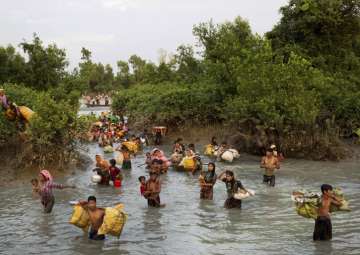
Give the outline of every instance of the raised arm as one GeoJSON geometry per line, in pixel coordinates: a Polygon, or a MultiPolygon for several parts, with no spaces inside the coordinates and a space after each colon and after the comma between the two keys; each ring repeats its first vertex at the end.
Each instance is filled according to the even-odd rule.
{"type": "Polygon", "coordinates": [[[342,204],[342,202],[334,195],[332,196],[331,197],[331,203],[337,206],[341,206],[342,204]]]}
{"type": "Polygon", "coordinates": [[[279,162],[278,158],[276,158],[275,165],[276,169],[280,169],[280,160],[279,162]]]}
{"type": "Polygon", "coordinates": [[[265,159],[267,158],[263,157],[262,156],[261,165],[260,163],[260,168],[265,168],[265,159]]]}
{"type": "Polygon", "coordinates": [[[225,178],[225,172],[227,171],[224,171],[220,173],[218,177],[218,179],[223,181],[225,178]]]}

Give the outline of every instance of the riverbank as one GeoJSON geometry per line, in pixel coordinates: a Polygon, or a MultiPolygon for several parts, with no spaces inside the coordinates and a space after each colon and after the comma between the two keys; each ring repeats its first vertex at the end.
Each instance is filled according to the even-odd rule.
{"type": "MultiPolygon", "coordinates": [[[[253,155],[263,155],[266,148],[272,144],[276,144],[281,152],[288,158],[303,159],[321,161],[327,161],[325,160],[336,161],[360,157],[360,146],[355,144],[353,140],[345,139],[335,138],[319,132],[315,133],[307,133],[303,131],[288,133],[282,136],[275,129],[267,129],[260,126],[248,127],[244,128],[248,123],[241,126],[214,124],[201,126],[195,125],[187,125],[176,128],[169,128],[169,132],[167,136],[164,140],[165,143],[170,144],[178,138],[183,138],[185,144],[193,143],[196,144],[208,144],[214,135],[217,139],[218,144],[225,141],[242,153],[247,153],[253,155]]],[[[198,147],[198,151],[202,152],[203,148],[198,147]]]]}
{"type": "Polygon", "coordinates": [[[82,152],[68,162],[60,165],[50,159],[43,166],[37,165],[30,165],[23,162],[19,162],[19,160],[16,156],[14,148],[7,150],[0,154],[0,160],[2,163],[0,167],[0,186],[7,187],[13,187],[21,185],[30,185],[30,181],[32,178],[36,178],[40,170],[45,169],[49,169],[55,177],[64,177],[75,174],[76,169],[81,169],[85,168],[92,163],[91,158],[86,154],[82,152]]]}

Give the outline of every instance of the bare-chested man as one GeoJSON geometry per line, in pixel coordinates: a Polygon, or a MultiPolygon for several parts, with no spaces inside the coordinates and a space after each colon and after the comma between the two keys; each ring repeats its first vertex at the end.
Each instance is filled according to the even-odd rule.
{"type": "Polygon", "coordinates": [[[314,241],[321,240],[331,240],[332,238],[332,227],[329,210],[330,212],[330,206],[333,204],[337,206],[341,206],[341,202],[334,196],[332,191],[333,189],[331,185],[327,184],[323,184],[321,187],[322,194],[322,198],[321,205],[318,210],[318,216],[315,222],[315,226],[313,235],[313,239],[314,241]]]}
{"type": "Polygon", "coordinates": [[[144,193],[144,197],[147,198],[149,207],[162,207],[164,206],[160,204],[160,197],[159,195],[161,191],[161,182],[159,176],[159,175],[157,172],[151,171],[149,180],[146,183],[146,190],[144,193]]]}
{"type": "Polygon", "coordinates": [[[271,186],[274,187],[275,185],[275,177],[274,173],[276,169],[280,169],[280,164],[278,158],[273,155],[273,150],[269,148],[266,152],[266,156],[263,157],[261,161],[261,165],[260,167],[265,169],[265,173],[263,176],[263,183],[267,183],[271,186]]]}
{"type": "Polygon", "coordinates": [[[98,230],[101,226],[103,222],[103,219],[105,214],[105,210],[101,208],[97,208],[96,203],[96,197],[94,196],[89,196],[87,202],[80,202],[80,203],[84,209],[88,212],[90,220],[91,226],[89,234],[89,238],[93,240],[103,240],[105,239],[105,235],[98,235],[98,230]]]}

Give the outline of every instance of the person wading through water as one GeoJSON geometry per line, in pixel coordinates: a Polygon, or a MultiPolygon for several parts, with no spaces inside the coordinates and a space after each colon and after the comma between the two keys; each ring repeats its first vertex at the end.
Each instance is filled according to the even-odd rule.
{"type": "Polygon", "coordinates": [[[214,186],[216,182],[217,176],[215,172],[215,164],[213,163],[209,163],[208,166],[208,171],[204,173],[202,173],[199,177],[199,181],[201,189],[200,192],[200,199],[208,200],[212,200],[213,198],[213,186],[214,186]]]}

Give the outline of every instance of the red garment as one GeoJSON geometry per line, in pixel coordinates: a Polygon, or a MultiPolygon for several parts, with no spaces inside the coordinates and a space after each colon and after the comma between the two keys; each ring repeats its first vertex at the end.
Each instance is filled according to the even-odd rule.
{"type": "Polygon", "coordinates": [[[111,180],[114,182],[116,178],[116,176],[120,173],[120,169],[118,167],[114,166],[110,166],[109,168],[110,172],[111,180]]]}
{"type": "Polygon", "coordinates": [[[140,187],[140,192],[142,196],[143,196],[146,190],[146,185],[141,184],[140,187]]]}

